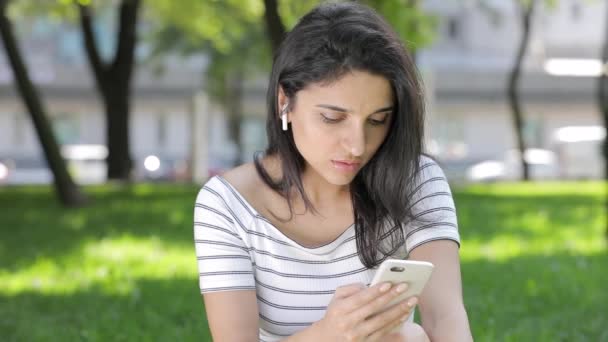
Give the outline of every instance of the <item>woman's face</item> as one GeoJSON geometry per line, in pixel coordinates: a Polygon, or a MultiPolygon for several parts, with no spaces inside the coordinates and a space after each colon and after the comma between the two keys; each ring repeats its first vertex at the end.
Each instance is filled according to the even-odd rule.
{"type": "MultiPolygon", "coordinates": [[[[288,115],[295,144],[307,163],[305,172],[313,172],[325,179],[328,183],[336,185],[348,185],[362,167],[371,159],[386,137],[393,117],[394,102],[391,84],[386,78],[363,71],[353,71],[346,74],[335,82],[328,84],[311,84],[297,93],[297,100],[288,115]],[[340,163],[341,162],[356,163],[352,165],[340,163]]],[[[285,97],[279,96],[280,109],[285,102],[285,97]]]]}

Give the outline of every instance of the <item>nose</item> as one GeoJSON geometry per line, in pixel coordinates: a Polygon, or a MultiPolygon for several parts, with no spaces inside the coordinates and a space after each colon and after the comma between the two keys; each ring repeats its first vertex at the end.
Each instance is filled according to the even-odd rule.
{"type": "Polygon", "coordinates": [[[352,157],[358,157],[362,156],[365,150],[366,142],[366,135],[364,125],[354,123],[351,127],[344,132],[343,145],[346,150],[350,153],[352,157]]]}

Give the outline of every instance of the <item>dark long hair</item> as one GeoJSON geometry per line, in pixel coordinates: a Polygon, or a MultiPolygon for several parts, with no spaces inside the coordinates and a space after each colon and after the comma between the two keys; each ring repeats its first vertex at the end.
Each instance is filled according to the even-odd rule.
{"type": "Polygon", "coordinates": [[[287,199],[292,216],[293,212],[291,193],[296,188],[304,202],[306,210],[315,211],[303,188],[301,175],[305,167],[305,160],[296,148],[291,130],[282,131],[279,118],[278,95],[280,85],[289,100],[289,107],[293,108],[298,92],[311,83],[335,81],[349,71],[364,71],[385,77],[391,84],[395,100],[394,119],[385,140],[372,158],[359,172],[349,186],[354,210],[356,242],[361,261],[368,268],[375,267],[405,243],[402,226],[413,220],[410,195],[419,172],[419,162],[423,147],[424,102],[417,70],[409,54],[395,32],[382,17],[369,7],[353,2],[323,3],[306,14],[286,36],[275,55],[267,95],[268,116],[267,121],[268,146],[264,153],[268,156],[278,156],[281,162],[282,178],[277,181],[273,180],[260,161],[260,155],[256,154],[254,160],[257,172],[267,185],[287,199]]]}

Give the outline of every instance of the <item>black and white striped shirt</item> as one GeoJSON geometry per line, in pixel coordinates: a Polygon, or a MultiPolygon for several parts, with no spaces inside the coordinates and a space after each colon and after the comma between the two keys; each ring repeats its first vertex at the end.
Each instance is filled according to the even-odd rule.
{"type": "MultiPolygon", "coordinates": [[[[260,341],[277,341],[307,327],[324,316],[325,311],[337,287],[354,283],[370,284],[376,269],[368,269],[361,263],[357,253],[354,226],[350,226],[335,240],[323,246],[312,248],[302,246],[285,235],[255,210],[233,186],[220,176],[215,176],[207,181],[197,196],[194,214],[194,235],[201,293],[240,290],[256,290],[259,313],[260,341]]],[[[424,216],[426,223],[410,224],[403,226],[406,243],[390,257],[405,259],[413,248],[430,240],[449,239],[460,243],[455,209],[449,185],[440,167],[428,157],[421,157],[421,178],[414,194],[413,208],[416,215],[424,216]]]]}

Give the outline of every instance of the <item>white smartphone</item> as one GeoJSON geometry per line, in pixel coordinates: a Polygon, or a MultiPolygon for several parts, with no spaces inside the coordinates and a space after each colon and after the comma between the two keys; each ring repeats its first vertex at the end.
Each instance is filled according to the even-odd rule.
{"type": "MultiPolygon", "coordinates": [[[[395,298],[382,309],[379,312],[383,311],[397,303],[412,296],[419,296],[422,292],[427,282],[430,277],[434,267],[433,263],[422,261],[407,260],[395,259],[388,259],[383,261],[377,270],[370,285],[370,287],[379,283],[388,281],[396,285],[403,282],[409,283],[406,291],[395,298]]],[[[397,327],[394,331],[398,331],[397,327]]]]}

